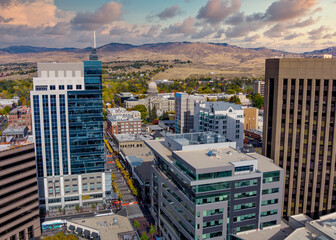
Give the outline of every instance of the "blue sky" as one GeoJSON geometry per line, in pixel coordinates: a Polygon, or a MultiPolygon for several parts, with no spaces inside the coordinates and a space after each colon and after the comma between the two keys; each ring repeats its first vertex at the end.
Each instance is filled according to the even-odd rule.
{"type": "Polygon", "coordinates": [[[297,52],[314,50],[333,46],[336,39],[336,17],[334,13],[336,6],[336,0],[173,0],[122,0],[116,1],[94,0],[0,0],[0,48],[15,45],[26,45],[50,47],[86,47],[91,45],[93,29],[97,32],[97,41],[99,45],[115,42],[137,44],[172,41],[223,42],[244,47],[265,47],[297,52]]]}

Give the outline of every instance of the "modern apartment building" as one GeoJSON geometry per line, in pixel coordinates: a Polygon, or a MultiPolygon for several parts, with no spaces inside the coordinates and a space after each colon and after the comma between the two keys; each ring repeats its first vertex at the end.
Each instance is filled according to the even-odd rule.
{"type": "Polygon", "coordinates": [[[33,79],[33,91],[31,91],[31,97],[33,121],[33,131],[35,142],[40,204],[48,210],[56,210],[60,208],[73,208],[77,205],[85,207],[102,203],[110,196],[111,190],[110,174],[105,174],[104,157],[102,97],[101,63],[98,59],[94,48],[89,60],[82,63],[38,63],[38,77],[33,79]]]}
{"type": "Polygon", "coordinates": [[[106,131],[111,137],[115,134],[127,134],[125,133],[134,134],[141,134],[142,132],[142,119],[140,118],[133,118],[133,116],[129,115],[126,115],[122,116],[107,116],[107,126],[106,131]]]}
{"type": "Polygon", "coordinates": [[[245,231],[261,229],[280,224],[282,207],[281,203],[283,182],[283,170],[277,166],[269,159],[256,153],[246,154],[235,150],[236,142],[230,142],[222,135],[209,132],[167,135],[165,140],[151,140],[145,142],[155,155],[155,163],[152,167],[151,192],[151,213],[161,234],[167,239],[212,239],[216,240],[230,239],[230,234],[239,234],[245,231]]]}
{"type": "Polygon", "coordinates": [[[201,101],[205,102],[206,98],[202,96],[200,96],[190,95],[186,93],[175,93],[175,133],[188,133],[194,129],[194,106],[195,102],[201,101]]]}
{"type": "Polygon", "coordinates": [[[9,146],[0,152],[0,234],[0,239],[7,240],[26,239],[30,239],[34,237],[40,237],[41,233],[39,211],[38,188],[37,189],[36,168],[35,161],[34,144],[31,143],[26,145],[17,145],[14,147],[9,146]]]}
{"type": "Polygon", "coordinates": [[[194,131],[197,132],[206,131],[210,131],[224,135],[228,139],[237,143],[237,148],[242,148],[244,139],[244,111],[240,105],[226,102],[196,102],[194,110],[194,131]]]}
{"type": "Polygon", "coordinates": [[[30,132],[32,129],[32,123],[31,112],[31,108],[26,106],[20,106],[10,111],[7,116],[8,120],[8,126],[16,128],[17,127],[24,127],[26,126],[30,132]]]}
{"type": "Polygon", "coordinates": [[[336,110],[336,59],[310,58],[298,58],[290,59],[284,58],[282,59],[266,59],[266,67],[265,104],[263,142],[263,154],[269,158],[274,159],[275,163],[284,169],[285,179],[283,204],[284,208],[283,215],[287,216],[304,213],[316,218],[327,213],[336,211],[335,183],[336,179],[335,170],[336,150],[335,146],[336,140],[335,118],[336,110]]]}
{"type": "Polygon", "coordinates": [[[262,96],[264,96],[265,90],[265,81],[255,81],[253,84],[253,93],[255,94],[257,93],[261,95],[262,96]]]}

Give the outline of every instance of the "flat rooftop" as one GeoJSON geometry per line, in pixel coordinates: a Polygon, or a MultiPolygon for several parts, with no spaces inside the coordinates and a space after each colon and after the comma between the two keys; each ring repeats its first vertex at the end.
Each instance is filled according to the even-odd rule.
{"type": "Polygon", "coordinates": [[[134,135],[130,134],[126,133],[128,134],[114,134],[114,138],[119,142],[137,141],[141,141],[150,140],[152,139],[152,137],[145,135],[134,135]]]}
{"type": "Polygon", "coordinates": [[[141,161],[146,162],[150,162],[154,160],[154,156],[152,152],[148,147],[144,146],[145,147],[131,148],[126,148],[122,149],[122,151],[125,155],[129,157],[130,161],[135,162],[141,161]]]}
{"type": "Polygon", "coordinates": [[[123,233],[130,232],[134,231],[133,227],[130,222],[130,220],[126,217],[114,214],[114,215],[103,216],[97,217],[87,218],[83,218],[75,220],[68,220],[68,224],[66,225],[71,225],[71,223],[76,223],[77,225],[81,225],[85,230],[85,227],[91,228],[99,231],[101,239],[102,240],[118,240],[120,239],[118,235],[118,234],[123,233]],[[115,224],[114,219],[118,220],[117,221],[117,224],[115,224]],[[106,222],[106,225],[99,223],[103,223],[106,222]]]}
{"type": "Polygon", "coordinates": [[[203,169],[214,168],[229,165],[233,162],[242,162],[252,160],[258,160],[258,165],[257,170],[263,172],[280,170],[281,168],[275,165],[272,160],[259,154],[255,153],[248,154],[238,151],[233,148],[229,147],[224,148],[208,149],[193,150],[175,151],[174,153],[181,158],[190,165],[196,169],[203,169]],[[213,152],[210,154],[211,150],[213,152]]]}
{"type": "Polygon", "coordinates": [[[281,221],[281,224],[276,226],[271,227],[258,231],[250,231],[237,234],[238,237],[244,240],[260,240],[264,239],[279,240],[283,240],[293,232],[293,229],[283,221],[281,221]]]}

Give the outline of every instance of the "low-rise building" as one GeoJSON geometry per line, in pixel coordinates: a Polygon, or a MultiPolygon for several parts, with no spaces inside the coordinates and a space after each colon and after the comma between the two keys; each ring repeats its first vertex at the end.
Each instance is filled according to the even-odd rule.
{"type": "Polygon", "coordinates": [[[160,84],[164,84],[169,85],[174,84],[174,81],[169,80],[165,79],[161,79],[163,80],[155,80],[155,82],[157,85],[160,84]]]}
{"type": "Polygon", "coordinates": [[[195,103],[194,118],[194,132],[211,131],[223,135],[230,140],[236,142],[238,148],[243,148],[244,124],[244,111],[240,105],[222,101],[218,102],[199,102],[195,103]]]}
{"type": "Polygon", "coordinates": [[[2,132],[2,136],[8,137],[11,136],[16,140],[24,140],[27,136],[28,130],[27,126],[21,127],[9,127],[9,126],[2,132]]]}
{"type": "Polygon", "coordinates": [[[107,115],[110,116],[131,116],[131,117],[140,119],[141,117],[141,113],[138,111],[128,111],[124,108],[118,107],[120,108],[108,108],[107,111],[107,115]]]}
{"type": "Polygon", "coordinates": [[[134,96],[132,93],[128,92],[122,92],[118,94],[116,94],[116,97],[119,97],[121,101],[121,103],[123,103],[127,100],[131,98],[138,99],[138,96],[134,96]]]}
{"type": "Polygon", "coordinates": [[[142,119],[140,118],[134,118],[131,116],[125,115],[127,116],[107,116],[107,126],[106,131],[111,137],[115,134],[123,134],[127,133],[134,134],[141,134],[142,132],[142,119]]]}
{"type": "Polygon", "coordinates": [[[7,106],[11,108],[13,108],[18,105],[19,101],[19,98],[17,97],[15,97],[11,99],[0,99],[0,108],[3,108],[7,106]]]}
{"type": "Polygon", "coordinates": [[[222,135],[207,132],[197,133],[166,135],[165,141],[154,140],[145,142],[153,152],[156,160],[152,168],[151,193],[151,213],[161,234],[168,239],[228,239],[233,234],[280,225],[282,209],[283,175],[283,169],[275,165],[272,160],[256,153],[246,154],[235,150],[236,142],[230,142],[222,135]]]}
{"type": "Polygon", "coordinates": [[[32,127],[31,108],[26,106],[20,106],[16,108],[12,110],[11,110],[7,116],[8,120],[8,126],[11,127],[28,127],[28,130],[31,131],[32,127]]]}
{"type": "Polygon", "coordinates": [[[114,151],[121,151],[121,149],[129,148],[133,149],[134,148],[140,148],[144,146],[145,146],[144,140],[150,140],[153,138],[152,137],[145,135],[132,135],[128,133],[129,134],[114,134],[112,137],[112,142],[115,147],[114,151]]]}
{"type": "Polygon", "coordinates": [[[94,217],[88,218],[73,219],[67,221],[67,229],[70,233],[74,233],[86,239],[101,240],[116,240],[135,239],[139,239],[138,233],[134,230],[132,225],[130,221],[127,217],[116,214],[102,214],[94,217]]]}

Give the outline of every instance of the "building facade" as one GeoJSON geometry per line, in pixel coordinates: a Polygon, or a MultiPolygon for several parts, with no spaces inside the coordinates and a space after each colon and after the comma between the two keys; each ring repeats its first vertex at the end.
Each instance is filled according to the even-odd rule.
{"type": "Polygon", "coordinates": [[[282,207],[281,203],[283,180],[283,170],[277,166],[269,159],[256,153],[246,154],[236,151],[234,142],[228,142],[224,136],[206,132],[204,133],[196,133],[167,135],[164,141],[157,140],[145,141],[155,155],[156,163],[152,168],[151,193],[152,200],[151,213],[161,234],[168,239],[209,239],[220,240],[231,239],[229,235],[251,230],[261,229],[280,224],[282,207]]]}
{"type": "Polygon", "coordinates": [[[137,100],[139,99],[134,98],[130,98],[125,101],[124,104],[127,109],[130,109],[138,105],[144,105],[147,109],[149,111],[155,107],[157,112],[157,115],[160,116],[165,112],[167,112],[174,111],[175,103],[175,99],[169,95],[167,94],[158,94],[158,91],[156,83],[152,81],[148,84],[147,97],[148,98],[137,100]]]}
{"type": "Polygon", "coordinates": [[[33,91],[31,91],[33,123],[33,131],[35,140],[36,158],[38,175],[40,204],[48,210],[54,210],[60,208],[72,208],[76,205],[85,207],[93,202],[99,204],[109,197],[111,192],[110,175],[105,175],[104,156],[102,97],[101,62],[97,60],[97,56],[94,49],[89,61],[81,63],[38,63],[38,77],[33,79],[33,91]],[[90,188],[83,183],[89,179],[90,188]]]}
{"type": "Polygon", "coordinates": [[[336,111],[335,107],[336,97],[336,59],[309,58],[291,59],[266,59],[265,108],[264,112],[263,151],[264,155],[274,160],[276,164],[283,168],[285,173],[284,198],[284,217],[301,213],[305,213],[315,218],[336,210],[335,185],[336,137],[335,120],[336,111]]]}
{"type": "Polygon", "coordinates": [[[259,109],[257,108],[245,108],[243,109],[244,113],[244,130],[257,129],[258,129],[259,113],[259,109]]]}
{"type": "Polygon", "coordinates": [[[20,147],[6,149],[0,152],[0,202],[1,211],[0,212],[0,239],[8,240],[23,239],[30,239],[34,237],[40,237],[41,235],[38,194],[35,159],[34,144],[31,143],[20,147]]]}
{"type": "Polygon", "coordinates": [[[198,132],[203,131],[211,131],[223,135],[231,141],[236,142],[238,148],[243,148],[244,132],[244,111],[240,105],[226,102],[196,102],[194,112],[194,131],[198,132]]]}
{"type": "Polygon", "coordinates": [[[200,101],[205,102],[207,97],[201,96],[190,95],[186,93],[175,93],[175,133],[188,133],[194,130],[194,110],[195,102],[199,102],[200,101]]]}
{"type": "Polygon", "coordinates": [[[133,118],[133,117],[129,115],[124,115],[126,116],[108,116],[107,119],[107,126],[106,131],[111,137],[115,134],[127,134],[125,133],[134,134],[141,134],[142,132],[142,119],[140,118],[133,118]]]}
{"type": "Polygon", "coordinates": [[[255,81],[253,84],[253,93],[255,94],[257,93],[261,95],[262,96],[264,96],[265,92],[265,81],[255,81]]]}
{"type": "Polygon", "coordinates": [[[118,107],[120,108],[108,108],[107,111],[107,115],[112,116],[132,116],[134,118],[141,118],[141,113],[138,111],[128,111],[124,108],[118,107]]]}
{"type": "Polygon", "coordinates": [[[27,127],[30,132],[32,129],[31,109],[30,107],[24,106],[20,106],[10,111],[7,116],[8,120],[8,126],[13,127],[27,127]]]}

